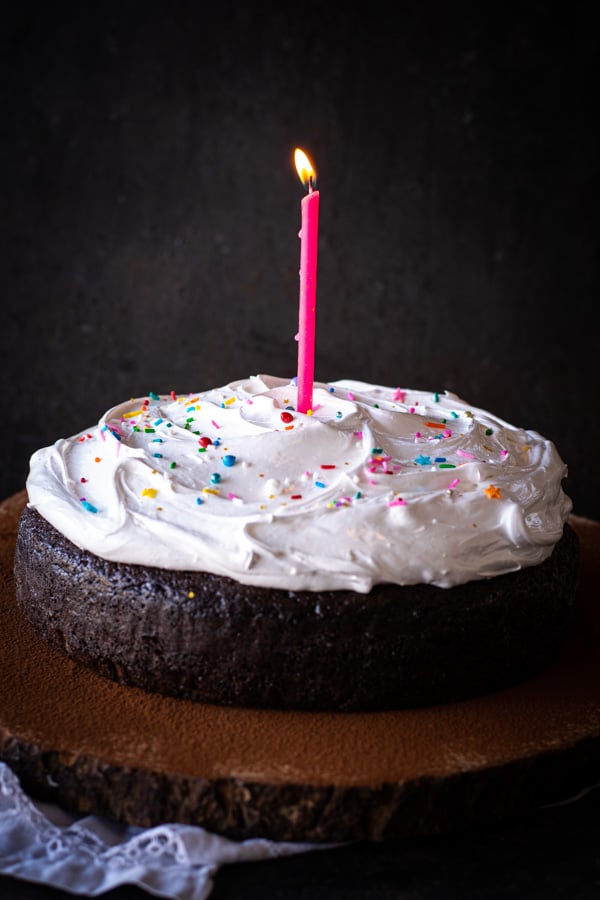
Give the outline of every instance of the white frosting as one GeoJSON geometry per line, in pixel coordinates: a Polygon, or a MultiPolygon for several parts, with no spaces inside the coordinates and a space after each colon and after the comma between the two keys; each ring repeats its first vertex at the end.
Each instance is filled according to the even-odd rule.
{"type": "Polygon", "coordinates": [[[432,583],[445,588],[543,562],[559,539],[572,504],[560,485],[567,471],[553,444],[537,433],[516,428],[483,410],[470,407],[455,395],[389,388],[351,381],[314,385],[312,416],[295,412],[296,386],[289,380],[262,375],[199,394],[135,399],[110,409],[95,427],[34,453],[27,483],[30,504],[73,543],[108,560],[179,570],[209,571],[246,583],[293,590],[349,589],[367,593],[375,583],[432,583]]]}

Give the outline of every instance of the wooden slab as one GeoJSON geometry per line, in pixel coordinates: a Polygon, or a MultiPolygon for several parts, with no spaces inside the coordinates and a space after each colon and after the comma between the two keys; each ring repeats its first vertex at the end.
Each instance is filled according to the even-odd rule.
{"type": "Polygon", "coordinates": [[[535,806],[560,800],[600,780],[600,523],[575,517],[571,518],[582,544],[582,583],[576,621],[562,653],[545,671],[518,686],[470,701],[415,710],[366,714],[319,714],[224,708],[176,700],[117,685],[76,664],[44,645],[18,611],[14,596],[12,564],[18,519],[27,497],[24,491],[0,503],[0,757],[20,775],[27,790],[71,809],[102,814],[132,824],[147,826],[166,821],[193,823],[236,838],[262,836],[280,840],[339,841],[437,833],[514,816],[535,806]]]}

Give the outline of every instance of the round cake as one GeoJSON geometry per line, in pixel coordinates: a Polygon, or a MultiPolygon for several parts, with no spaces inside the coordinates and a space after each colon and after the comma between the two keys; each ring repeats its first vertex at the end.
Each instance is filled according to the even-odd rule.
{"type": "Polygon", "coordinates": [[[566,633],[577,589],[579,543],[566,521],[572,506],[561,485],[568,471],[552,442],[533,432],[517,428],[451,394],[389,388],[352,381],[315,385],[310,413],[297,413],[294,381],[262,375],[197,394],[161,396],[152,393],[108,410],[97,426],[34,453],[27,482],[29,503],[21,519],[15,558],[16,595],[22,611],[42,638],[74,659],[124,684],[198,701],[249,706],[342,711],[393,708],[448,702],[494,690],[533,674],[556,654],[566,633]]]}

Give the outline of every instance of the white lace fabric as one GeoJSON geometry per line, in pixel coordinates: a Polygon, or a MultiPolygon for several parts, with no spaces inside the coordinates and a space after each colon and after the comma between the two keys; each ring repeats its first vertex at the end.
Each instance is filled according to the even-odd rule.
{"type": "Polygon", "coordinates": [[[325,845],[277,842],[261,839],[236,842],[211,833],[199,827],[167,823],[150,829],[119,825],[97,816],[78,817],[50,804],[35,803],[24,793],[16,776],[6,764],[0,763],[0,874],[63,889],[73,894],[94,897],[123,884],[134,884],[154,896],[182,900],[206,900],[213,887],[215,874],[222,865],[245,861],[257,861],[319,849],[324,849],[325,845]]]}

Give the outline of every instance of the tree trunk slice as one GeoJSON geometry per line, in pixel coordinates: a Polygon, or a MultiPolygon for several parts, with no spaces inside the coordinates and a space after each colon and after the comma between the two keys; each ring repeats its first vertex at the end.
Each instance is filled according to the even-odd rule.
{"type": "Polygon", "coordinates": [[[119,685],[81,666],[44,644],[20,614],[15,601],[12,568],[18,520],[27,498],[24,491],[0,503],[0,759],[12,766],[28,792],[76,811],[97,814],[144,827],[172,821],[194,824],[237,839],[257,836],[286,841],[335,842],[442,833],[485,822],[505,820],[546,803],[558,802],[600,780],[600,523],[572,516],[571,521],[581,541],[582,565],[579,605],[569,638],[557,659],[540,674],[511,688],[468,701],[413,710],[371,713],[308,713],[228,708],[168,698],[119,685]]]}

